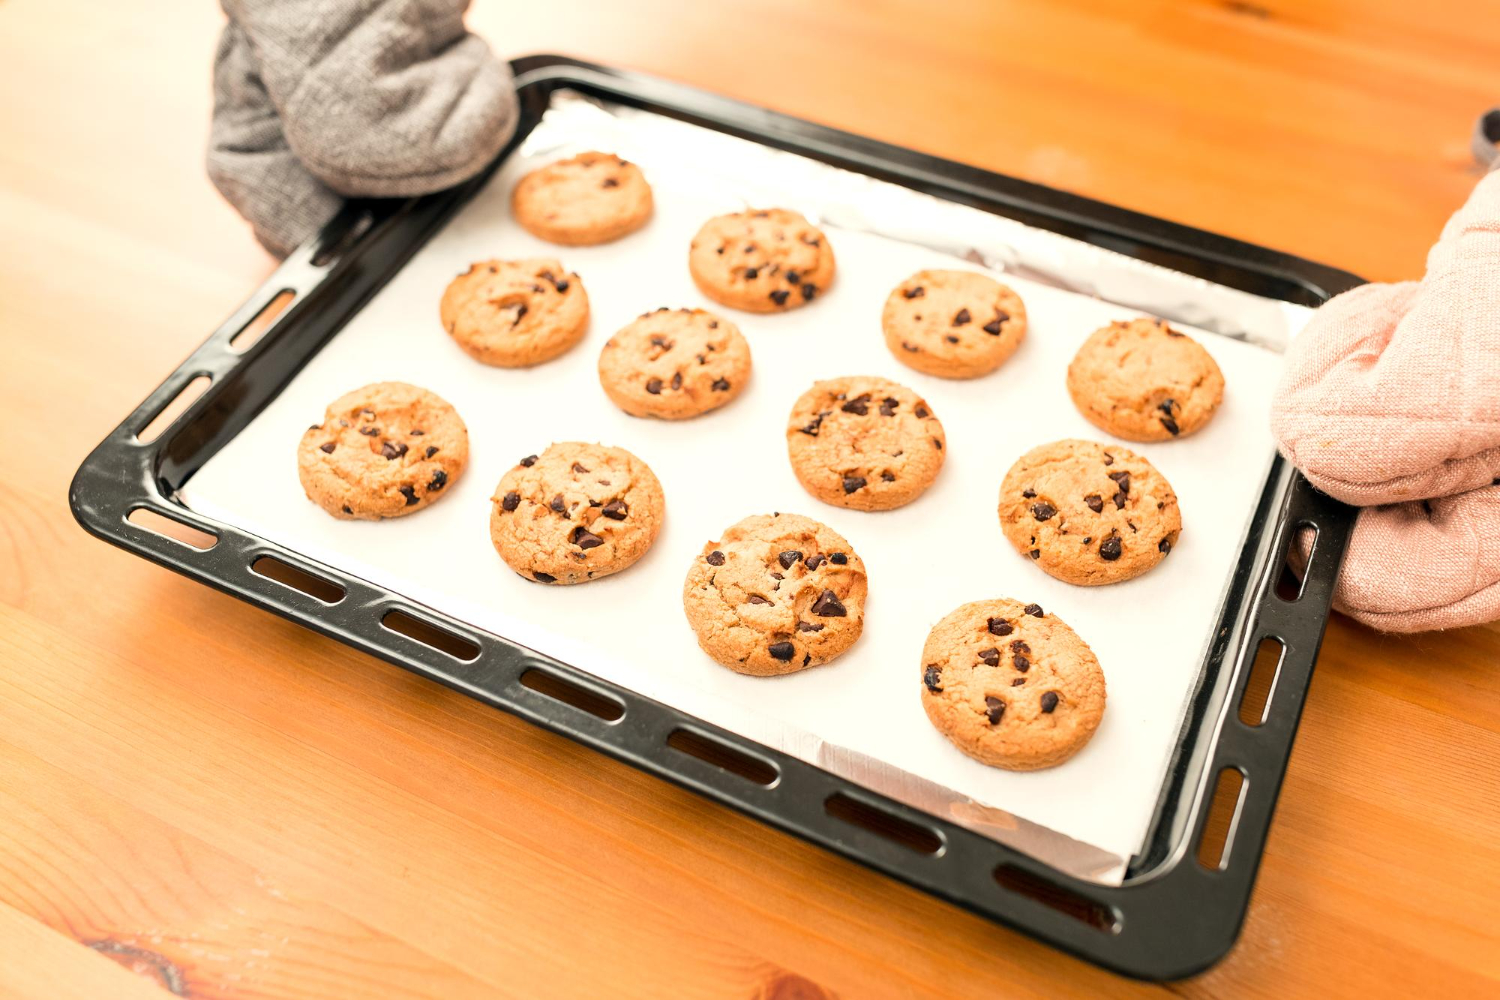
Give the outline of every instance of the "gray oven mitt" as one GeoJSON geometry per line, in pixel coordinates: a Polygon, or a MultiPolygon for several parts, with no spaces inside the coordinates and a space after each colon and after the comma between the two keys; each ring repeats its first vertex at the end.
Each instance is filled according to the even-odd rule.
{"type": "Polygon", "coordinates": [[[494,56],[484,41],[466,30],[462,18],[470,0],[220,0],[229,21],[219,43],[214,74],[215,104],[207,162],[209,176],[222,195],[251,223],[258,241],[280,258],[314,234],[338,209],[344,196],[403,197],[436,191],[471,177],[493,159],[516,127],[516,99],[508,65],[494,56]]]}

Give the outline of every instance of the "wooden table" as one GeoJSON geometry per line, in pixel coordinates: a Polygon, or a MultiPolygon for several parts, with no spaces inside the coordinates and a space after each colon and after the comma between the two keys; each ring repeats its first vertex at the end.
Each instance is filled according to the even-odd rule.
{"type": "MultiPolygon", "coordinates": [[[[1500,989],[1500,939],[1493,909],[1500,869],[1500,631],[1493,628],[1387,639],[1338,618],[1330,626],[1243,939],[1225,963],[1170,988],[1129,984],[662,783],[99,543],[76,528],[66,508],[67,481],[87,451],[268,273],[271,263],[202,176],[216,5],[142,0],[6,0],[0,7],[0,338],[0,422],[7,436],[0,498],[0,996],[147,997],[163,982],[192,997],[557,996],[867,997],[924,994],[1277,996],[1475,995],[1500,989]]],[[[1323,260],[1379,280],[1420,275],[1426,246],[1477,179],[1465,146],[1473,116],[1500,99],[1500,30],[1492,1],[1175,2],[646,2],[478,3],[471,22],[507,54],[554,50],[648,70],[789,112],[1323,260]]]]}

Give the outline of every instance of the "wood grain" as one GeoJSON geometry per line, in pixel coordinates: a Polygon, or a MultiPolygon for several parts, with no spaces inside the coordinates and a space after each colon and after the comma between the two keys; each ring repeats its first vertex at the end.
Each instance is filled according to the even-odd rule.
{"type": "MultiPolygon", "coordinates": [[[[0,344],[0,422],[10,434],[0,508],[0,996],[188,997],[551,996],[857,997],[934,995],[1469,996],[1500,991],[1500,938],[1490,912],[1500,872],[1500,629],[1389,639],[1337,618],[1329,629],[1241,945],[1206,975],[1164,988],[1124,982],[587,751],[100,544],[76,528],[66,508],[67,481],[87,450],[264,277],[272,264],[202,176],[216,5],[95,0],[8,0],[0,5],[0,344]]],[[[1493,2],[1173,2],[674,2],[531,4],[478,1],[470,19],[505,54],[554,50],[647,70],[815,120],[1296,252],[1382,280],[1419,275],[1427,245],[1476,180],[1465,146],[1472,117],[1500,98],[1500,34],[1493,2]]]]}

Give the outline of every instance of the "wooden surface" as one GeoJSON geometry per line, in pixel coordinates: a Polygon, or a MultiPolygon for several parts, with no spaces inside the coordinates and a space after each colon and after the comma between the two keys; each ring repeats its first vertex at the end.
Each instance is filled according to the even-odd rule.
{"type": "MultiPolygon", "coordinates": [[[[97,542],[76,527],[65,506],[68,479],[89,449],[267,274],[271,264],[202,175],[217,5],[156,0],[0,0],[0,425],[6,429],[0,550],[0,996],[150,997],[161,984],[193,997],[538,996],[866,997],[920,995],[1466,996],[1500,991],[1500,942],[1493,913],[1500,870],[1500,629],[1391,639],[1335,619],[1329,630],[1241,945],[1206,976],[1163,988],[1124,982],[661,783],[97,542]]],[[[806,1],[478,3],[470,20],[504,52],[562,51],[648,70],[807,117],[1309,256],[1380,280],[1418,275],[1428,243],[1474,182],[1465,142],[1474,115],[1500,99],[1500,16],[1493,2],[1354,0],[1159,3],[806,1]]]]}

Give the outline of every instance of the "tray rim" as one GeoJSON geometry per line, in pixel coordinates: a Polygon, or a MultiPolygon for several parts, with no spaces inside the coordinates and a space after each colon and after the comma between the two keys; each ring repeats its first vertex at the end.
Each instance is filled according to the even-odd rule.
{"type": "MultiPolygon", "coordinates": [[[[584,744],[982,916],[1125,975],[1163,981],[1197,973],[1228,953],[1241,926],[1324,626],[1353,511],[1317,492],[1279,457],[1273,460],[1234,580],[1162,790],[1148,842],[1119,887],[1075,879],[987,837],[897,802],[777,750],[729,732],[180,505],[172,492],[204,461],[260,410],[235,393],[234,372],[291,364],[265,396],[268,400],[490,177],[526,132],[522,128],[481,175],[444,193],[398,201],[351,200],[315,239],[297,250],[84,460],[70,487],[70,506],[82,527],[105,541],[584,744]],[[1201,830],[1206,784],[1225,762],[1249,771],[1226,868],[1210,872],[1187,857],[1201,830]],[[1275,693],[1285,704],[1261,727],[1246,727],[1231,711],[1247,679],[1249,656],[1264,634],[1274,634],[1286,644],[1275,693]],[[840,793],[936,833],[938,853],[924,856],[834,817],[822,807],[840,793]],[[772,759],[780,776],[764,787],[666,746],[667,735],[679,728],[695,729],[748,754],[772,759]],[[610,724],[535,692],[518,682],[527,669],[542,669],[625,705],[625,717],[610,724]],[[1103,909],[1116,929],[1101,930],[999,885],[1000,868],[1016,869],[1103,909]],[[380,624],[391,609],[427,619],[476,643],[482,654],[468,663],[407,639],[380,624]],[[1273,581],[1290,530],[1315,524],[1320,534],[1298,602],[1276,598],[1273,581]],[[343,585],[347,596],[331,607],[250,571],[249,565],[266,554],[343,585]],[[142,507],[217,535],[217,545],[201,551],[136,526],[127,515],[142,507]],[[134,436],[197,375],[210,375],[211,386],[150,445],[134,436]],[[289,287],[297,296],[260,340],[242,355],[227,344],[267,303],[289,287]],[[280,334],[300,327],[316,331],[296,346],[280,334]]],[[[537,55],[513,61],[523,116],[538,115],[555,88],[580,90],[840,165],[1214,280],[1250,275],[1282,293],[1270,296],[1312,305],[1362,282],[1346,272],[1049,188],[864,138],[649,76],[559,56],[537,55]]]]}

